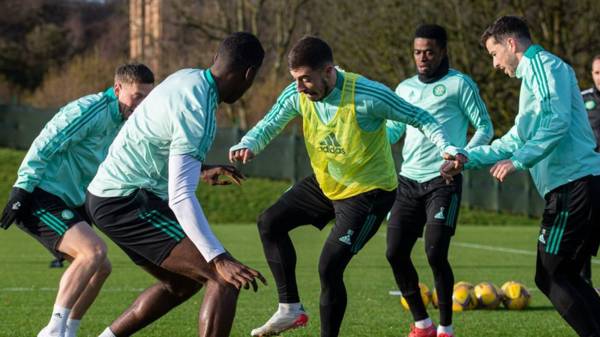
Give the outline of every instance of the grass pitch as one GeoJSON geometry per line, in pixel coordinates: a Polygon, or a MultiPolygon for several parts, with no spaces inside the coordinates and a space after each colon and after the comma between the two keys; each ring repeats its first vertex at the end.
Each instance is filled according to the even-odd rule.
{"type": "MultiPolygon", "coordinates": [[[[518,280],[525,283],[532,291],[532,305],[528,310],[518,312],[502,309],[491,311],[469,311],[455,314],[454,324],[457,336],[466,337],[520,336],[543,337],[575,336],[540,292],[536,290],[533,280],[537,229],[531,226],[459,226],[451,250],[451,260],[457,281],[462,280],[472,282],[490,281],[499,285],[508,280],[518,280]]],[[[47,323],[58,280],[63,270],[47,268],[51,257],[39,244],[13,226],[9,230],[0,232],[0,239],[0,336],[20,337],[33,336],[47,323]]],[[[402,310],[397,297],[390,296],[388,292],[395,289],[392,273],[385,259],[385,229],[383,227],[351,263],[345,275],[350,300],[340,336],[363,337],[395,337],[407,335],[410,314],[402,310]]],[[[275,286],[264,258],[255,226],[248,224],[215,225],[214,230],[234,256],[263,272],[271,284],[257,292],[243,291],[240,297],[232,336],[248,336],[251,329],[263,323],[275,310],[277,301],[275,286]]],[[[113,265],[113,272],[96,302],[83,320],[79,336],[96,336],[131,303],[139,292],[154,281],[132,263],[114,244],[109,243],[109,255],[113,265]]],[[[320,232],[310,226],[291,232],[298,254],[297,271],[301,296],[310,317],[309,327],[288,333],[283,336],[319,336],[319,284],[317,264],[321,246],[330,228],[320,232]]],[[[197,313],[202,297],[202,292],[141,332],[137,336],[177,337],[195,336],[197,332],[197,313]]],[[[432,277],[423,252],[423,244],[418,241],[413,257],[423,282],[433,288],[432,277]]],[[[600,259],[594,259],[593,270],[595,283],[600,284],[600,259]]],[[[432,317],[437,320],[437,312],[429,307],[432,317]]]]}

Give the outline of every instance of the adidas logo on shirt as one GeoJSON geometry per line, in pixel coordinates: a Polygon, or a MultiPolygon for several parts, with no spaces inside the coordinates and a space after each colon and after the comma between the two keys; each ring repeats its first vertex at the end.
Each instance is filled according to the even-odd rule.
{"type": "Polygon", "coordinates": [[[334,133],[330,133],[330,134],[326,136],[323,140],[319,142],[319,150],[322,152],[330,153],[335,154],[346,154],[345,150],[342,148],[340,144],[336,138],[334,133]]]}

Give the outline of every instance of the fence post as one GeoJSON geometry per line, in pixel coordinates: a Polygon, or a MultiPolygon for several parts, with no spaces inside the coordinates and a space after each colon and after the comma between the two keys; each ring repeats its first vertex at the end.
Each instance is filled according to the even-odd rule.
{"type": "Polygon", "coordinates": [[[469,170],[464,170],[463,173],[462,194],[462,198],[461,196],[462,201],[461,203],[466,206],[470,208],[471,208],[471,204],[470,195],[471,186],[470,175],[469,170]]]}
{"type": "Polygon", "coordinates": [[[290,147],[292,152],[291,155],[292,160],[293,158],[292,164],[291,179],[293,184],[295,184],[297,180],[298,165],[298,161],[296,148],[297,136],[297,124],[294,124],[291,129],[290,136],[290,147]]]}
{"type": "Polygon", "coordinates": [[[494,183],[494,210],[496,213],[500,212],[500,201],[499,203],[500,195],[500,191],[501,187],[497,179],[493,179],[494,183]]]}

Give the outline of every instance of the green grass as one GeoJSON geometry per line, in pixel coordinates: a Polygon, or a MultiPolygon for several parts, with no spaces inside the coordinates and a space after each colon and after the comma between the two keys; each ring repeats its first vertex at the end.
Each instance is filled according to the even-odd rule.
{"type": "MultiPolygon", "coordinates": [[[[524,336],[549,337],[575,336],[541,293],[534,288],[534,256],[526,253],[533,253],[538,230],[531,226],[460,226],[451,248],[451,260],[457,281],[462,280],[472,282],[490,281],[499,285],[508,280],[520,280],[532,289],[532,305],[527,311],[515,312],[505,310],[487,311],[471,311],[455,314],[455,327],[458,337],[524,336]],[[524,252],[512,253],[490,250],[501,246],[524,252]],[[477,248],[468,244],[478,244],[477,248]]],[[[47,323],[58,280],[63,270],[48,269],[50,256],[42,247],[15,227],[0,233],[0,323],[0,336],[34,336],[41,327],[47,323]]],[[[345,275],[350,300],[340,336],[361,337],[394,337],[407,335],[410,315],[401,309],[397,298],[387,293],[396,288],[390,269],[384,256],[385,246],[385,228],[381,228],[379,232],[351,263],[345,275]]],[[[269,281],[269,286],[261,288],[257,294],[244,290],[240,297],[232,336],[248,336],[251,329],[261,324],[272,314],[277,302],[275,286],[265,261],[257,232],[252,224],[230,224],[226,226],[214,226],[215,231],[234,256],[263,272],[269,281]]],[[[96,336],[131,303],[141,289],[153,283],[152,279],[132,263],[114,244],[109,243],[109,253],[114,269],[97,301],[83,321],[80,336],[96,336]]],[[[297,272],[302,299],[312,318],[308,327],[284,335],[290,337],[319,336],[319,281],[317,273],[317,263],[321,246],[329,231],[329,227],[320,232],[309,226],[291,232],[298,252],[297,272]]],[[[197,313],[202,297],[202,292],[137,335],[173,337],[194,336],[197,330],[197,313]]],[[[432,288],[432,277],[423,252],[422,242],[418,242],[413,257],[424,282],[432,288]]],[[[599,260],[595,259],[593,272],[595,284],[600,284],[599,260]]],[[[430,310],[435,321],[438,317],[436,311],[430,310]]]]}
{"type": "MultiPolygon", "coordinates": [[[[197,193],[208,219],[213,223],[251,223],[256,221],[257,215],[278,199],[280,195],[293,184],[289,181],[277,181],[266,179],[252,178],[247,180],[239,187],[234,185],[228,186],[209,186],[201,183],[197,193]],[[235,205],[235,207],[229,207],[224,211],[223,205],[235,205]]],[[[538,225],[538,220],[523,216],[498,213],[492,213],[480,210],[470,209],[462,207],[459,213],[459,222],[480,225],[508,225],[512,224],[529,225],[538,225]]],[[[24,151],[0,148],[0,205],[4,205],[8,196],[11,187],[16,179],[17,170],[25,154],[24,151]]]]}

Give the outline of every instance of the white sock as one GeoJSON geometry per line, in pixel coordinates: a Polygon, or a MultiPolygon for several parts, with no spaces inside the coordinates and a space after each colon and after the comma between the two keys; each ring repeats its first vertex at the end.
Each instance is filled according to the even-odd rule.
{"type": "Polygon", "coordinates": [[[52,315],[49,322],[47,326],[47,332],[50,334],[63,334],[66,329],[66,323],[71,309],[65,308],[61,306],[55,304],[53,310],[52,315]]]}
{"type": "Polygon", "coordinates": [[[110,327],[108,327],[97,337],[116,337],[116,336],[110,329],[110,327]]]}
{"type": "Polygon", "coordinates": [[[287,313],[290,312],[294,312],[302,310],[302,304],[299,302],[295,303],[279,303],[278,311],[287,313]]]}
{"type": "Polygon", "coordinates": [[[415,327],[420,329],[424,329],[428,328],[434,324],[430,318],[425,318],[427,319],[416,321],[415,323],[415,327]]]}
{"type": "Polygon", "coordinates": [[[76,337],[81,321],[68,318],[66,325],[66,328],[65,337],[76,337]]]}
{"type": "Polygon", "coordinates": [[[445,333],[448,334],[453,334],[453,330],[452,325],[446,326],[439,325],[437,329],[437,334],[445,333]]]}

